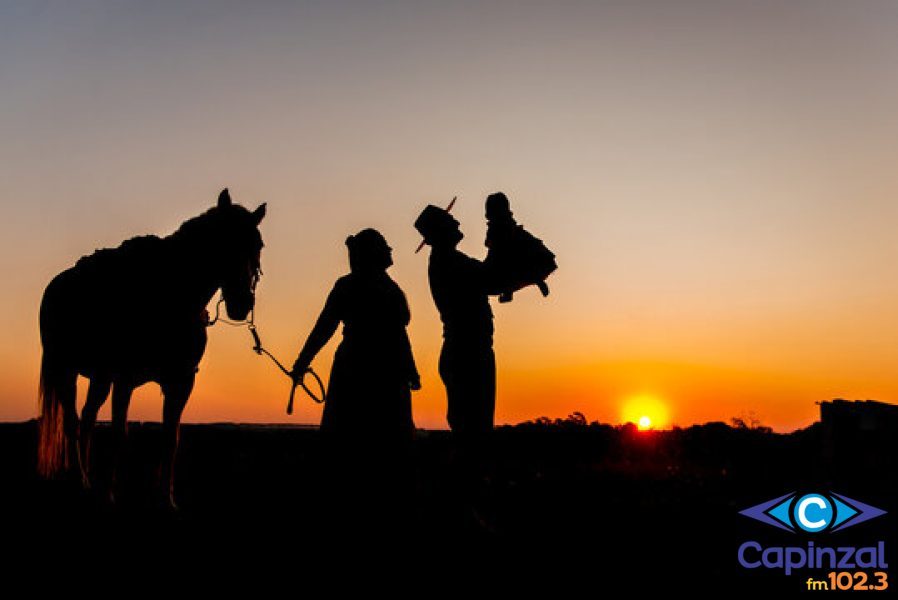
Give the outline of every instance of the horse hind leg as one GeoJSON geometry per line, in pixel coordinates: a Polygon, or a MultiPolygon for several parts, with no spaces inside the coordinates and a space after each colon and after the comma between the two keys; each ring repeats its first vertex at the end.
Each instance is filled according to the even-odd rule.
{"type": "Polygon", "coordinates": [[[73,479],[80,482],[81,487],[86,490],[90,487],[88,478],[81,460],[79,437],[79,421],[77,411],[77,374],[71,372],[57,382],[55,391],[62,413],[63,428],[65,439],[65,463],[67,474],[73,479]]]}
{"type": "Polygon", "coordinates": [[[82,465],[89,477],[92,473],[91,462],[91,451],[92,435],[99,410],[107,400],[111,387],[111,380],[95,377],[90,380],[86,401],[81,414],[80,434],[81,460],[82,465]]]}
{"type": "Polygon", "coordinates": [[[120,488],[120,478],[125,463],[127,435],[127,414],[134,386],[126,382],[116,381],[112,388],[112,467],[109,496],[110,502],[114,502],[116,493],[120,488]]]}

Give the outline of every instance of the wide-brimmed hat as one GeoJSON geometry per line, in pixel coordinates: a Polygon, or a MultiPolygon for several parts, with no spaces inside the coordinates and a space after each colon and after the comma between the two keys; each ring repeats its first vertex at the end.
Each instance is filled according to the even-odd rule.
{"type": "Polygon", "coordinates": [[[414,227],[424,238],[424,243],[430,243],[442,233],[458,229],[458,221],[450,214],[448,210],[432,205],[427,205],[414,222],[414,227]]]}

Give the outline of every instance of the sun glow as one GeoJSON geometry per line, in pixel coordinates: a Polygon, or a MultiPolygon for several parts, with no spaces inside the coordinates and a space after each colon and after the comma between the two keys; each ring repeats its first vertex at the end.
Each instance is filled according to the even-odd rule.
{"type": "Polygon", "coordinates": [[[667,406],[658,396],[651,394],[641,394],[630,397],[625,401],[622,412],[622,422],[635,423],[640,430],[658,429],[668,426],[669,416],[667,406]]]}

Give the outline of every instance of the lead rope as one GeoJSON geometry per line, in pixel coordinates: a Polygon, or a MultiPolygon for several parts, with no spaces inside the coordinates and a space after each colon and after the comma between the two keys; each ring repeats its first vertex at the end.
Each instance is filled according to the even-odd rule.
{"type": "Polygon", "coordinates": [[[291,371],[286,368],[275,356],[262,345],[261,339],[254,322],[254,307],[251,311],[249,319],[242,321],[231,321],[220,316],[219,306],[225,300],[221,295],[215,306],[215,316],[206,324],[210,327],[220,321],[228,325],[238,327],[246,326],[252,335],[254,342],[253,351],[257,354],[266,356],[286,375],[290,378],[292,384],[286,411],[287,415],[292,415],[296,388],[300,386],[312,400],[319,404],[324,403],[326,396],[326,389],[319,375],[309,366],[299,379],[295,379],[291,371]],[[304,382],[304,378],[307,373],[312,375],[318,388],[319,393],[316,395],[304,382]]]}
{"type": "Polygon", "coordinates": [[[290,370],[286,369],[278,359],[273,354],[263,347],[261,340],[256,327],[253,321],[254,313],[251,313],[251,317],[247,324],[248,328],[254,339],[254,345],[253,350],[259,355],[267,355],[277,367],[286,375],[291,379],[292,384],[286,411],[287,415],[292,415],[293,411],[295,391],[297,387],[301,387],[310,398],[315,402],[319,404],[324,402],[326,395],[326,389],[321,379],[318,375],[311,367],[307,367],[299,379],[295,378],[290,370]],[[320,394],[316,395],[304,382],[304,378],[306,374],[311,374],[317,384],[320,394]]]}

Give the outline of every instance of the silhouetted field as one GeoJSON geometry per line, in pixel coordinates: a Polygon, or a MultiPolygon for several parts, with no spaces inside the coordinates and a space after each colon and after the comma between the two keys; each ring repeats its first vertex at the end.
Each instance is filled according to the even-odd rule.
{"type": "MultiPolygon", "coordinates": [[[[780,592],[799,591],[805,578],[747,570],[737,566],[736,548],[749,538],[771,545],[794,544],[797,537],[738,515],[739,510],[790,492],[805,490],[835,491],[890,511],[889,515],[837,534],[839,544],[896,540],[896,439],[868,437],[828,458],[820,424],[786,435],[716,423],[662,432],[639,432],[635,428],[590,424],[576,416],[568,420],[535,422],[497,429],[493,469],[483,506],[492,530],[483,530],[461,506],[453,481],[451,439],[446,431],[419,431],[413,450],[414,485],[387,492],[377,476],[346,487],[339,510],[327,510],[333,499],[323,491],[324,472],[321,440],[315,428],[244,425],[184,425],[176,478],[180,511],[173,515],[156,509],[150,500],[157,457],[158,424],[131,424],[127,475],[115,508],[75,490],[71,483],[39,481],[34,473],[35,423],[0,424],[0,460],[4,481],[5,546],[28,554],[51,546],[76,561],[98,548],[124,556],[182,553],[197,560],[226,556],[242,562],[278,557],[283,560],[305,551],[334,553],[356,544],[388,547],[431,556],[425,548],[458,549],[510,565],[508,575],[539,576],[525,565],[577,561],[579,576],[595,579],[597,588],[623,584],[689,590],[722,585],[780,592]]],[[[103,472],[109,431],[101,424],[96,444],[96,468],[103,472]]]]}

